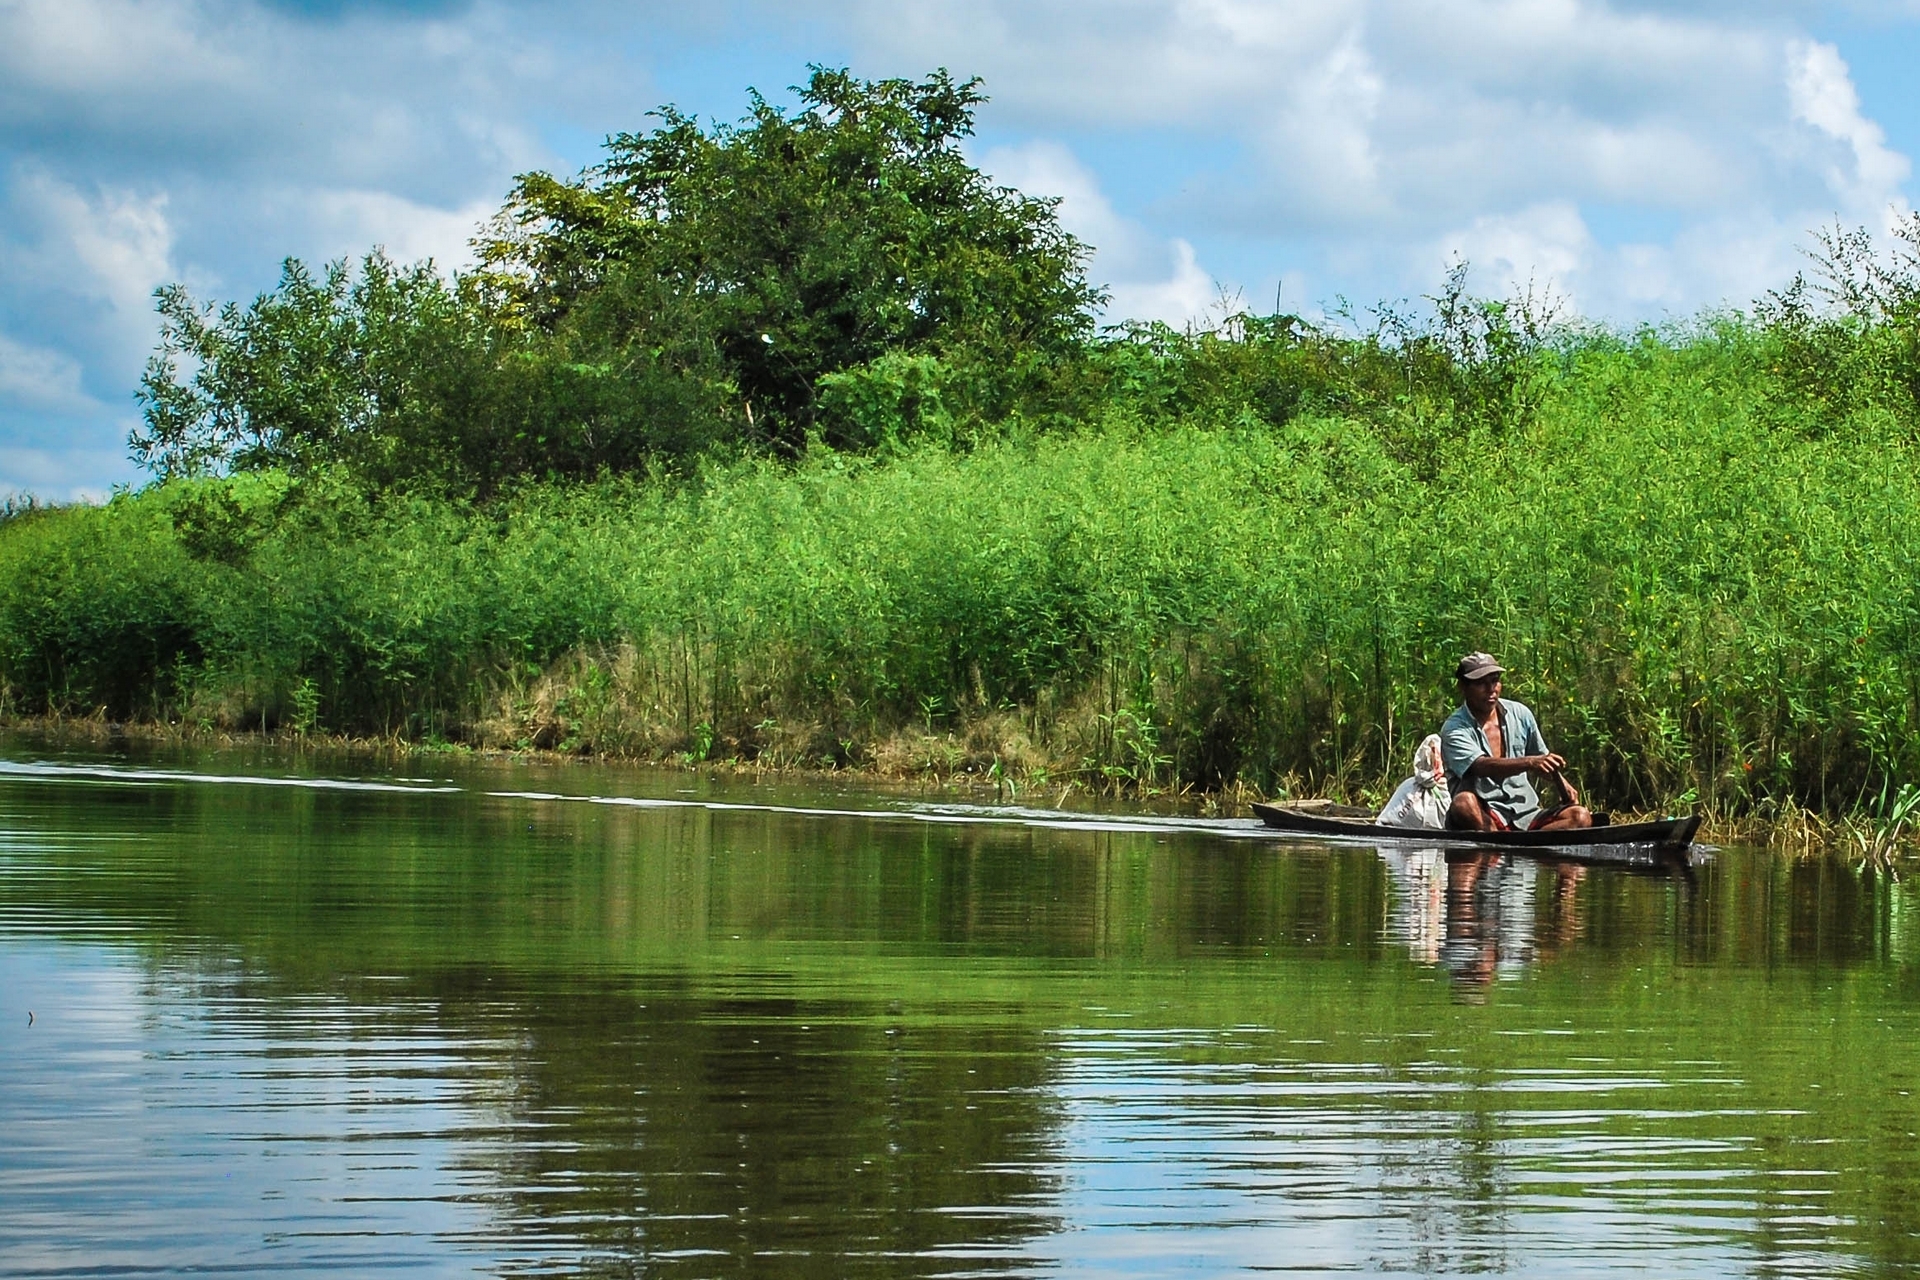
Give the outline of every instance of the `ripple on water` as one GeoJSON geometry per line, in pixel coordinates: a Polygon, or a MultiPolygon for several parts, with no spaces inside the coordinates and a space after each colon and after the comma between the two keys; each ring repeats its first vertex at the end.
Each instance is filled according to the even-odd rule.
{"type": "Polygon", "coordinates": [[[175,1274],[197,1270],[699,1275],[1434,1273],[1784,1275],[1894,1270],[1915,1260],[1920,1137],[1906,1054],[1917,1028],[1908,889],[1740,854],[1691,881],[1654,881],[1512,861],[1462,867],[1436,853],[1278,843],[1241,824],[780,791],[682,797],[686,775],[629,797],[597,773],[565,795],[478,763],[445,780],[325,778],[96,761],[0,773],[0,1274],[175,1274]]]}
{"type": "Polygon", "coordinates": [[[1762,1264],[1748,1244],[1759,1202],[1805,1199],[1808,1213],[1769,1215],[1768,1273],[1833,1275],[1839,1260],[1826,1248],[1836,1217],[1814,1207],[1832,1194],[1830,1170],[1808,1170],[1797,1186],[1745,1159],[1755,1140],[1738,1134],[1752,1109],[1649,1105],[1650,1094],[1681,1100],[1703,1085],[1719,1091],[1738,1084],[1705,1062],[1706,1075],[1658,1077],[1634,1065],[1591,1060],[1579,1068],[1481,1071],[1436,1061],[1357,1062],[1234,1056],[1271,1043],[1198,1029],[1155,1036],[1080,1030],[1060,1034],[1060,1094],[1067,1104],[1068,1216],[1078,1229],[1071,1252],[1034,1251],[1065,1272],[1220,1273],[1252,1269],[1403,1274],[1485,1270],[1544,1275],[1633,1273],[1714,1276],[1762,1264]],[[1732,1135],[1703,1138],[1703,1126],[1732,1135]]]}

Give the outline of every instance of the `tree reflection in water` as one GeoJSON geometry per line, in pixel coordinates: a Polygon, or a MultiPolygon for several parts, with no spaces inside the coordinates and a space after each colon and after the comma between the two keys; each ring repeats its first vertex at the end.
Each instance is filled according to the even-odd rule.
{"type": "Polygon", "coordinates": [[[982,1022],[980,1009],[938,1025],[860,1004],[675,989],[677,984],[573,983],[519,995],[506,1017],[525,1032],[499,1144],[477,1148],[478,1175],[495,1184],[520,1244],[547,1258],[571,1257],[575,1274],[949,1275],[1014,1269],[1026,1242],[1057,1230],[1059,1104],[1048,1086],[1053,1065],[1037,1032],[982,1022]]]}

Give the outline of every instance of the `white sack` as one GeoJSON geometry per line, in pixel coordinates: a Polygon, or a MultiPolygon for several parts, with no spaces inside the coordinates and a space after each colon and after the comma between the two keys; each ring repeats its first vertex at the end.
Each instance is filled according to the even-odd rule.
{"type": "Polygon", "coordinates": [[[1444,827],[1450,804],[1450,795],[1443,767],[1440,738],[1437,734],[1427,736],[1417,748],[1414,758],[1414,776],[1401,783],[1376,820],[1379,824],[1404,827],[1440,829],[1444,827]]]}

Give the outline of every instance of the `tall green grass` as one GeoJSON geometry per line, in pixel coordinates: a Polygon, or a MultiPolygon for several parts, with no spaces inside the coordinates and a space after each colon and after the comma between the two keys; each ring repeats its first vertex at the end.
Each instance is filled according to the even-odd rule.
{"type": "Polygon", "coordinates": [[[1881,810],[1920,767],[1920,457],[1902,418],[1869,406],[1840,415],[1795,398],[1774,368],[1776,338],[1734,321],[1685,334],[1581,340],[1542,367],[1537,409],[1519,421],[1411,410],[1405,422],[1306,411],[1276,427],[1225,401],[1147,423],[1121,400],[1077,433],[861,459],[819,452],[796,468],[745,462],[684,480],[531,487],[482,507],[261,476],[159,485],[100,506],[29,512],[0,525],[0,697],[11,714],[59,712],[686,756],[983,768],[1117,785],[1224,785],[1355,792],[1390,783],[1455,702],[1449,670],[1467,648],[1492,650],[1600,803],[1645,808],[1689,800],[1732,814],[1792,805],[1830,812],[1881,810]]]}

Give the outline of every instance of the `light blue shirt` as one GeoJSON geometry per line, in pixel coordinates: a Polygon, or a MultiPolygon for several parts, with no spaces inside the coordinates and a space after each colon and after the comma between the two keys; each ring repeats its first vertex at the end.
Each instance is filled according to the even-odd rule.
{"type": "MultiPolygon", "coordinates": [[[[1540,813],[1540,801],[1527,773],[1520,773],[1502,779],[1478,775],[1468,778],[1467,771],[1478,759],[1495,755],[1470,709],[1463,704],[1445,721],[1440,732],[1444,765],[1452,791],[1471,790],[1516,828],[1526,829],[1540,813]]],[[[1531,709],[1516,701],[1499,699],[1497,703],[1504,749],[1500,757],[1540,755],[1549,753],[1531,709]]]]}

